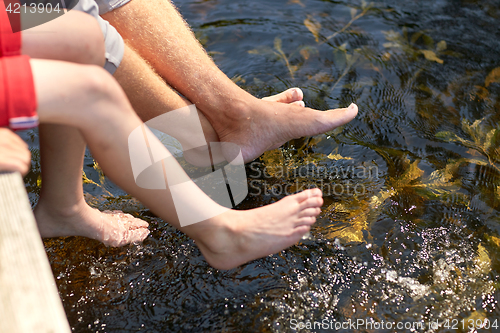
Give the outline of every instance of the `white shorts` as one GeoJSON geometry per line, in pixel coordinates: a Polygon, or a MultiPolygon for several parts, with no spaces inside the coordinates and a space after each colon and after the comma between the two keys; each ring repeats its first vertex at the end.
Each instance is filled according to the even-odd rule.
{"type": "Polygon", "coordinates": [[[118,8],[131,0],[79,0],[73,9],[75,9],[89,14],[96,18],[100,26],[104,36],[105,44],[105,55],[106,61],[104,67],[107,71],[113,74],[121,63],[124,53],[124,43],[123,39],[114,27],[113,27],[106,21],[102,19],[99,15],[118,8]]]}

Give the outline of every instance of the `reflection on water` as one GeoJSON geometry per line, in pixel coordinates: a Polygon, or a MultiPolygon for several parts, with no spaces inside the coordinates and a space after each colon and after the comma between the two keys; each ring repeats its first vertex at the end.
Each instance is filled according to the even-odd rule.
{"type": "MultiPolygon", "coordinates": [[[[131,332],[139,330],[165,332],[185,331],[268,332],[292,331],[300,322],[325,320],[330,323],[372,318],[375,322],[438,323],[415,331],[449,332],[455,319],[461,332],[474,320],[475,327],[489,317],[493,324],[500,319],[498,307],[500,172],[499,121],[500,65],[499,1],[366,1],[298,0],[268,1],[208,0],[176,2],[199,38],[221,68],[241,86],[260,97],[295,85],[303,88],[307,105],[325,109],[357,103],[360,110],[358,117],[342,129],[316,137],[293,140],[279,150],[269,152],[247,169],[255,189],[274,189],[249,198],[239,207],[248,209],[272,202],[285,195],[277,190],[286,185],[323,187],[326,203],[310,238],[280,254],[252,262],[233,271],[221,272],[208,267],[193,242],[150,214],[148,210],[125,195],[105,178],[89,156],[86,160],[86,188],[88,202],[102,209],[124,209],[151,222],[152,235],[142,245],[112,250],[85,239],[48,240],[46,244],[69,320],[75,331],[131,332]],[[360,168],[376,168],[376,174],[359,174],[360,168]]],[[[38,172],[28,175],[30,196],[36,201],[38,172]]],[[[324,332],[326,327],[317,327],[309,331],[324,332]]],[[[376,331],[405,331],[387,328],[376,331]]]]}

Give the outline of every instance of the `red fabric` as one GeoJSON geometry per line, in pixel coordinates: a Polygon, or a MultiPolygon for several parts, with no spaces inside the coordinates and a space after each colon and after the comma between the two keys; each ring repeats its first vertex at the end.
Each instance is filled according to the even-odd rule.
{"type": "Polygon", "coordinates": [[[37,103],[29,57],[25,55],[21,55],[21,32],[12,33],[11,22],[15,22],[14,27],[15,28],[16,21],[10,21],[6,11],[4,1],[11,4],[11,8],[15,9],[14,0],[0,0],[0,127],[7,126],[15,130],[27,129],[38,126],[38,119],[36,111],[37,107],[37,103]]]}
{"type": "MultiPolygon", "coordinates": [[[[9,116],[7,111],[8,109],[7,102],[8,98],[7,97],[6,82],[6,76],[5,78],[3,67],[3,63],[1,64],[0,65],[0,127],[4,127],[8,126],[9,122],[9,116]]],[[[3,59],[4,58],[0,58],[1,63],[3,59]]]]}
{"type": "MultiPolygon", "coordinates": [[[[0,89],[4,94],[4,99],[3,104],[5,108],[3,113],[8,117],[8,124],[12,129],[19,130],[38,126],[38,119],[36,111],[37,107],[36,98],[32,74],[28,56],[22,55],[23,56],[6,57],[0,58],[0,67],[2,67],[3,80],[0,84],[0,89]]],[[[5,115],[2,123],[0,120],[0,125],[5,125],[5,115]]]]}
{"type": "Polygon", "coordinates": [[[18,8],[16,4],[19,4],[19,1],[15,0],[0,0],[0,57],[7,56],[13,56],[21,54],[21,41],[20,22],[20,15],[13,12],[18,8]],[[7,13],[5,8],[9,6],[10,3],[11,12],[7,13]],[[18,31],[14,34],[13,31],[18,31]]]}

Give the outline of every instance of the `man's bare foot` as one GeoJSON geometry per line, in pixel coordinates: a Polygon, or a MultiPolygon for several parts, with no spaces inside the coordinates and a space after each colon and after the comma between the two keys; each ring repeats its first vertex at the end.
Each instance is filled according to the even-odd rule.
{"type": "MultiPolygon", "coordinates": [[[[345,124],[354,119],[358,111],[357,105],[353,104],[346,108],[324,111],[320,111],[309,108],[302,107],[303,104],[291,103],[278,103],[270,97],[261,100],[248,95],[245,99],[232,103],[239,105],[235,107],[229,107],[213,112],[202,110],[217,134],[221,142],[232,142],[241,148],[245,162],[249,162],[261,155],[265,151],[277,148],[289,140],[306,136],[311,136],[323,133],[345,124]]],[[[298,88],[293,88],[283,93],[302,100],[302,91],[298,88]]]]}
{"type": "Polygon", "coordinates": [[[266,206],[246,211],[230,210],[223,214],[199,224],[184,228],[189,233],[188,228],[197,229],[194,233],[193,237],[208,263],[217,269],[231,269],[252,260],[276,253],[295,244],[310,230],[310,226],[316,221],[316,217],[320,212],[320,208],[323,202],[321,189],[312,189],[288,196],[273,204],[266,206]]]}
{"type": "Polygon", "coordinates": [[[303,93],[301,89],[297,88],[291,88],[278,94],[262,98],[262,100],[273,102],[277,102],[281,103],[299,105],[297,106],[305,107],[305,103],[303,101],[303,93]]]}
{"type": "Polygon", "coordinates": [[[133,243],[141,242],[149,235],[148,223],[120,211],[109,211],[101,212],[88,206],[83,199],[77,204],[70,208],[63,208],[55,206],[52,204],[47,204],[41,199],[35,209],[35,216],[41,236],[48,237],[82,236],[94,239],[103,243],[107,246],[118,247],[133,243]]]}
{"type": "MultiPolygon", "coordinates": [[[[211,156],[211,162],[207,157],[207,146],[203,146],[188,150],[184,149],[183,155],[187,162],[193,165],[203,167],[210,166],[212,162],[215,165],[226,160],[223,155],[219,150],[212,150],[217,148],[212,147],[211,156]]],[[[303,101],[303,92],[298,88],[291,88],[278,94],[262,98],[262,100],[279,103],[295,105],[303,108],[305,105],[303,101]]],[[[219,137],[213,127],[204,115],[203,113],[198,110],[198,115],[200,119],[206,142],[208,143],[220,141],[219,137]]],[[[183,147],[188,146],[193,134],[188,131],[183,130],[177,135],[173,134],[180,142],[183,147]]]]}
{"type": "MultiPolygon", "coordinates": [[[[303,92],[298,88],[291,88],[275,95],[268,96],[261,99],[265,101],[288,104],[304,107],[305,105],[303,101],[303,92]]],[[[209,122],[202,112],[198,111],[199,115],[202,125],[205,136],[207,142],[219,142],[219,137],[213,127],[209,122]]]]}

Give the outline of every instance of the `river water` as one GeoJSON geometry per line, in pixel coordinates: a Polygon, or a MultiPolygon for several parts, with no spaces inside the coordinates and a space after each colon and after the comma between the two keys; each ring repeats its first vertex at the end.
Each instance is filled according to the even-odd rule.
{"type": "MultiPolygon", "coordinates": [[[[88,202],[100,209],[122,209],[150,222],[151,234],[142,245],[113,249],[83,238],[47,239],[45,243],[68,318],[75,332],[328,332],[469,332],[494,332],[499,330],[500,171],[500,31],[500,1],[444,0],[375,1],[281,0],[203,0],[195,1],[174,1],[218,66],[241,87],[260,97],[294,86],[303,88],[306,105],[325,110],[357,103],[360,111],[356,119],[342,128],[319,136],[293,140],[277,150],[268,152],[247,167],[250,195],[238,208],[246,209],[268,204],[300,188],[316,186],[323,189],[325,203],[310,236],[297,246],[229,271],[219,271],[209,267],[191,239],[161,221],[107,179],[88,154],[85,160],[85,191],[88,202]]],[[[35,204],[39,191],[39,166],[37,162],[27,178],[30,197],[35,204]]],[[[33,153],[37,161],[37,133],[32,131],[33,153]]]]}

